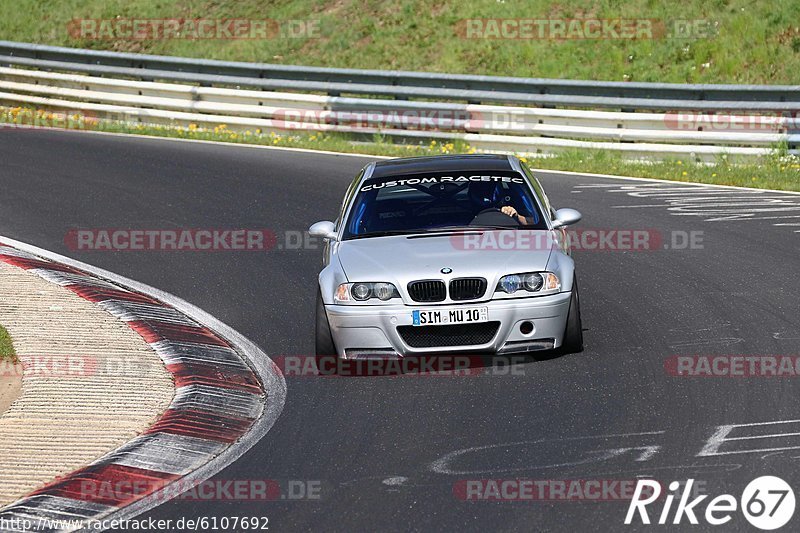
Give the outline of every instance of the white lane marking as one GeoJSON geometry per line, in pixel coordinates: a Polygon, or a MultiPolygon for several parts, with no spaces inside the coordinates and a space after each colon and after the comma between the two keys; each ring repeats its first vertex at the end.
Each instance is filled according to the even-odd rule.
{"type": "MultiPolygon", "coordinates": [[[[783,424],[800,423],[800,419],[787,419],[789,420],[784,420],[761,422],[756,422],[736,424],[731,425],[731,427],[750,427],[772,425],[783,424]]],[[[723,427],[722,425],[718,427],[723,427]]]]}
{"type": "Polygon", "coordinates": [[[783,220],[791,218],[800,218],[800,215],[782,215],[780,216],[765,216],[753,217],[749,217],[748,220],[783,220]]]}
{"type": "MultiPolygon", "coordinates": [[[[481,447],[476,450],[465,450],[460,453],[449,454],[433,462],[430,467],[435,473],[454,475],[477,475],[493,473],[507,473],[568,467],[603,462],[620,456],[628,452],[643,451],[637,461],[645,461],[651,457],[658,451],[659,446],[653,447],[639,447],[604,449],[591,451],[586,453],[587,457],[579,460],[541,465],[532,465],[515,468],[495,468],[472,470],[453,470],[448,466],[451,461],[464,454],[474,451],[480,451],[481,447]]],[[[506,447],[510,445],[492,445],[484,448],[489,449],[499,446],[506,447]]],[[[517,445],[532,445],[532,442],[517,443],[517,445]]]]}
{"type": "Polygon", "coordinates": [[[641,462],[648,461],[660,450],[660,446],[654,445],[649,446],[645,446],[638,448],[633,449],[642,449],[643,451],[641,455],[634,461],[641,462]]]}
{"type": "MultiPolygon", "coordinates": [[[[592,177],[597,178],[636,182],[639,187],[650,186],[657,187],[667,185],[673,185],[686,187],[699,186],[720,190],[732,190],[766,192],[800,196],[800,191],[789,191],[726,185],[711,184],[651,178],[645,178],[626,176],[619,176],[595,173],[583,173],[581,172],[532,168],[533,173],[546,173],[578,178],[585,177],[592,177]]],[[[596,187],[618,187],[618,185],[606,184],[595,184],[596,187]]]]}
{"type": "Polygon", "coordinates": [[[635,461],[643,462],[649,460],[662,448],[657,445],[652,445],[621,447],[592,450],[585,452],[587,457],[578,460],[544,465],[529,465],[524,467],[500,469],[456,470],[451,467],[451,463],[456,459],[465,455],[492,449],[522,446],[529,447],[537,444],[587,440],[598,440],[614,438],[662,435],[664,431],[571,437],[556,439],[543,439],[531,441],[520,441],[471,447],[453,451],[446,454],[430,464],[429,469],[435,473],[453,475],[475,475],[502,472],[514,472],[556,468],[596,463],[609,460],[631,452],[639,452],[635,461]]]}
{"type": "Polygon", "coordinates": [[[620,193],[631,197],[662,201],[662,203],[654,203],[619,205],[611,206],[615,209],[629,209],[656,208],[665,209],[671,214],[677,216],[694,216],[703,218],[706,222],[768,220],[781,220],[771,225],[782,227],[800,225],[789,222],[785,222],[785,218],[796,218],[800,216],[792,213],[800,211],[800,197],[771,191],[738,189],[732,190],[721,190],[705,185],[689,185],[677,186],[654,183],[632,185],[580,184],[575,188],[588,189],[601,189],[611,193],[620,193]]]}
{"type": "Polygon", "coordinates": [[[403,476],[395,476],[387,478],[382,481],[383,484],[389,486],[399,486],[403,484],[408,481],[408,478],[403,476]]]}
{"type": "MultiPolygon", "coordinates": [[[[142,293],[165,303],[187,315],[192,319],[216,332],[241,351],[260,378],[267,396],[267,401],[260,416],[256,419],[249,432],[212,460],[183,478],[182,481],[199,484],[218,473],[238,459],[264,437],[273,426],[282,412],[286,397],[286,381],[277,366],[258,346],[235,330],[208,313],[178,297],[166,292],[108,271],[26,243],[0,236],[0,242],[29,253],[71,266],[142,293]]],[[[162,504],[170,494],[171,488],[167,487],[123,508],[112,515],[115,520],[128,520],[162,504]]]]}
{"type": "MultiPolygon", "coordinates": [[[[562,442],[595,439],[600,440],[617,437],[655,436],[665,434],[666,430],[649,432],[609,435],[602,435],[502,443],[466,448],[450,452],[431,463],[428,468],[435,473],[446,475],[477,475],[507,473],[597,464],[633,452],[640,452],[633,460],[644,464],[632,472],[641,474],[643,467],[649,470],[690,469],[741,468],[741,464],[719,465],[688,464],[669,466],[651,467],[649,461],[664,448],[660,445],[646,445],[584,450],[578,451],[584,458],[562,463],[546,465],[531,465],[509,468],[482,468],[475,470],[459,470],[452,464],[458,459],[470,454],[492,450],[485,458],[490,460],[509,454],[499,453],[502,449],[525,446],[525,454],[536,455],[535,451],[531,451],[532,446],[543,443],[556,444],[562,442]]],[[[800,431],[795,427],[788,427],[786,432],[776,432],[788,424],[800,424],[800,419],[738,424],[728,424],[716,426],[711,436],[705,440],[700,451],[694,457],[710,457],[746,454],[760,454],[762,458],[780,454],[785,451],[800,449],[800,445],[790,445],[754,448],[743,448],[747,443],[765,439],[784,439],[800,437],[800,431]],[[752,428],[769,427],[770,433],[730,436],[734,430],[752,428]],[[721,447],[726,444],[733,446],[732,450],[720,451],[721,447]]],[[[608,473],[619,475],[622,471],[615,469],[608,473]]],[[[800,459],[800,456],[791,458],[800,459]]]]}
{"type": "Polygon", "coordinates": [[[668,345],[672,348],[678,349],[696,346],[720,345],[727,346],[740,343],[746,341],[743,338],[727,337],[712,339],[704,339],[683,341],[668,345]]]}
{"type": "Polygon", "coordinates": [[[763,461],[764,460],[770,457],[775,456],[780,456],[783,454],[780,452],[768,452],[770,453],[766,453],[760,456],[759,459],[763,461]]]}
{"type": "Polygon", "coordinates": [[[799,337],[796,331],[785,332],[781,331],[782,332],[777,332],[773,333],[773,339],[780,340],[800,340],[800,335],[799,337]]]}
{"type": "Polygon", "coordinates": [[[756,449],[740,450],[711,453],[702,456],[718,456],[731,455],[744,454],[763,453],[767,453],[787,451],[796,450],[800,449],[800,446],[784,446],[786,447],[763,448],[756,449]]]}
{"type": "Polygon", "coordinates": [[[726,438],[726,441],[733,441],[748,440],[768,438],[788,437],[793,436],[800,436],[800,432],[792,432],[794,433],[775,434],[757,435],[738,437],[730,437],[726,438]]]}
{"type": "Polygon", "coordinates": [[[773,447],[765,447],[752,449],[736,449],[725,451],[719,451],[723,444],[728,443],[746,442],[763,438],[773,439],[800,436],[799,432],[793,431],[785,433],[775,433],[760,435],[746,435],[738,437],[728,437],[734,429],[770,426],[776,426],[786,424],[799,424],[799,419],[739,424],[729,424],[717,426],[716,430],[707,440],[697,457],[707,457],[742,454],[765,453],[777,452],[800,449],[800,445],[773,447]]]}
{"type": "Polygon", "coordinates": [[[633,197],[652,198],[661,198],[684,197],[692,199],[696,199],[704,197],[726,199],[739,197],[740,198],[749,198],[756,194],[760,198],[788,198],[794,201],[794,197],[787,197],[778,195],[768,196],[763,191],[719,191],[706,189],[701,186],[695,186],[690,189],[684,190],[680,188],[636,189],[629,187],[622,187],[606,191],[610,193],[622,193],[633,197]]]}

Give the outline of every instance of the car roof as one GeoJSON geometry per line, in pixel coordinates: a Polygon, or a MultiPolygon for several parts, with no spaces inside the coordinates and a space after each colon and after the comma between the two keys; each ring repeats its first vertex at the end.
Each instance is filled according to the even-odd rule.
{"type": "Polygon", "coordinates": [[[431,172],[459,172],[482,171],[505,171],[514,170],[508,155],[482,154],[460,154],[455,155],[429,156],[383,160],[376,162],[372,174],[368,177],[373,178],[431,172]]]}

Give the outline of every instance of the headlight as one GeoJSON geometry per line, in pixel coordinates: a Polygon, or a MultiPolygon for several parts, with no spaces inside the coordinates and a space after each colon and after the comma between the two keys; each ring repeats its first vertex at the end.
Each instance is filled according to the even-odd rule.
{"type": "Polygon", "coordinates": [[[523,276],[523,288],[528,291],[533,292],[539,291],[544,285],[544,280],[542,275],[538,273],[531,273],[523,276]]]}
{"type": "Polygon", "coordinates": [[[527,296],[552,293],[560,291],[561,286],[560,281],[554,273],[550,272],[531,272],[503,276],[499,281],[496,287],[495,292],[505,293],[509,295],[520,296],[527,296]]]}
{"type": "Polygon", "coordinates": [[[353,285],[350,289],[351,294],[354,299],[360,301],[365,301],[370,298],[372,289],[368,284],[362,283],[358,283],[353,285]]]}
{"type": "Polygon", "coordinates": [[[365,302],[371,299],[377,299],[383,301],[387,301],[401,296],[394,285],[390,283],[380,282],[359,282],[357,283],[345,283],[338,286],[334,299],[334,303],[344,303],[365,302]]]}
{"type": "Polygon", "coordinates": [[[507,293],[512,294],[519,290],[521,284],[521,280],[520,276],[516,275],[508,275],[501,278],[498,284],[497,289],[507,293]]]}

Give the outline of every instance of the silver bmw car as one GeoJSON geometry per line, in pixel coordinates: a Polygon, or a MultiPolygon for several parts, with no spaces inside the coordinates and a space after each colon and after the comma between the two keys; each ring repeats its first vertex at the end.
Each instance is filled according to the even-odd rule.
{"type": "Polygon", "coordinates": [[[337,220],[317,222],[308,232],[325,240],[323,266],[320,274],[316,313],[316,354],[351,359],[389,358],[452,353],[509,354],[545,350],[582,352],[583,340],[577,281],[565,227],[582,219],[574,209],[554,209],[537,178],[517,157],[496,155],[456,155],[385,160],[367,165],[356,177],[347,190],[337,220]]]}

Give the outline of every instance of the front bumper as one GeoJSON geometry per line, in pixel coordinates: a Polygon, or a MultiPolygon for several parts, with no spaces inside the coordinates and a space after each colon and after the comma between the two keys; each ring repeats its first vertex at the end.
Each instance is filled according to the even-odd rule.
{"type": "Polygon", "coordinates": [[[539,349],[556,348],[562,345],[569,308],[571,292],[564,292],[548,296],[442,305],[325,305],[334,342],[340,357],[349,358],[371,353],[403,356],[414,355],[469,352],[482,353],[517,353],[539,349]],[[497,332],[489,343],[477,344],[439,346],[422,348],[409,346],[398,332],[398,326],[412,326],[412,309],[438,309],[447,310],[466,307],[479,307],[488,306],[488,320],[500,322],[497,332]],[[523,322],[530,322],[534,327],[527,335],[521,332],[520,327],[523,322]]]}

